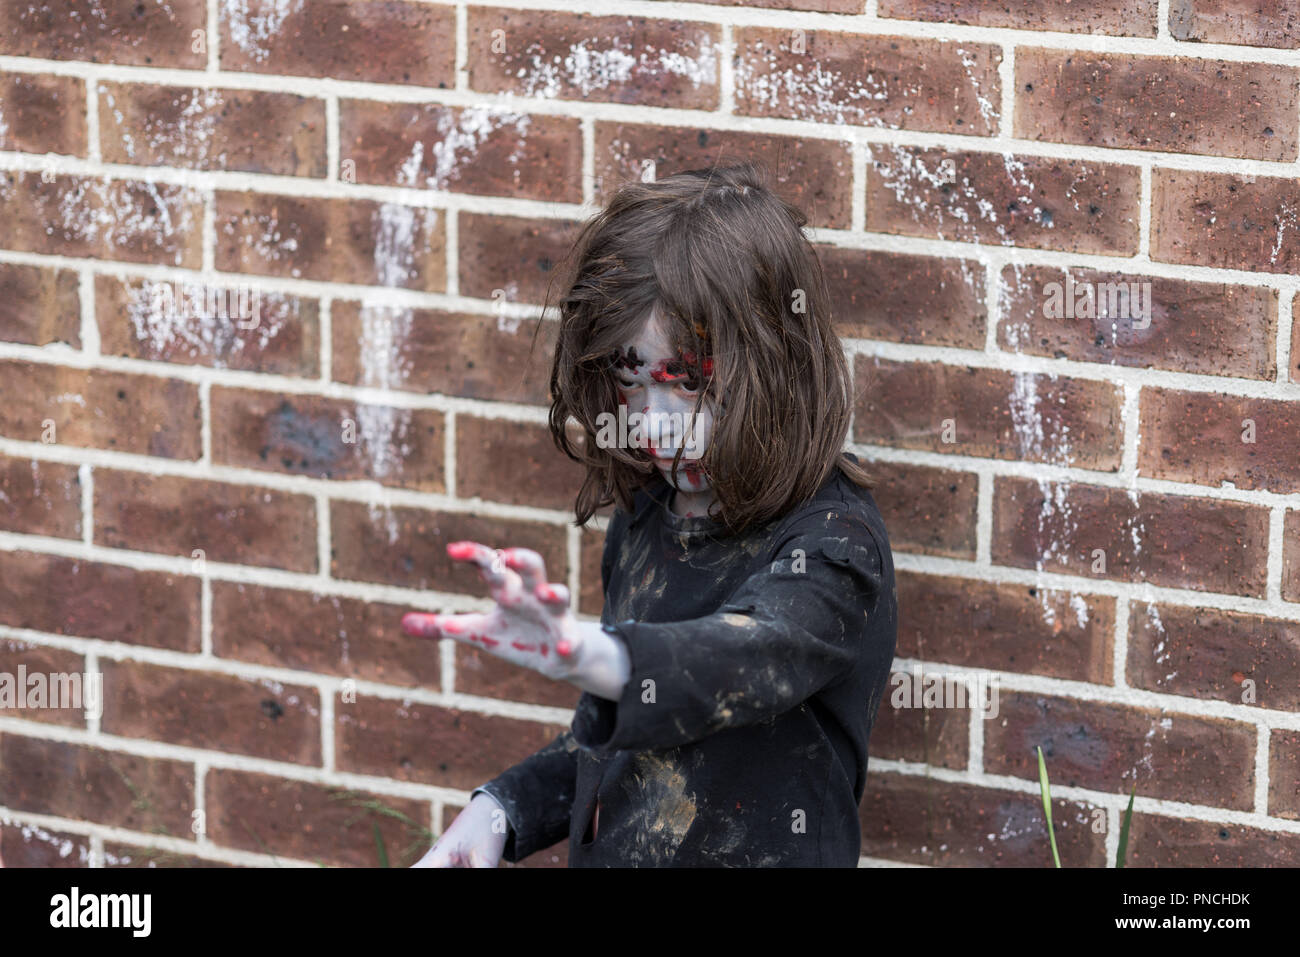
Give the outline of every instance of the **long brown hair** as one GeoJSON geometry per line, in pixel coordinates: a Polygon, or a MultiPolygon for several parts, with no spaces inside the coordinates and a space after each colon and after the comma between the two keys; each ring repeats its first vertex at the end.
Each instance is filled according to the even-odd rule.
{"type": "Polygon", "coordinates": [[[601,507],[616,502],[630,511],[635,492],[653,480],[656,469],[641,450],[597,447],[598,417],[619,408],[612,357],[657,310],[670,340],[686,355],[711,358],[712,373],[702,385],[695,411],[712,395],[716,412],[711,438],[701,461],[716,497],[714,516],[734,533],[780,516],[812,496],[837,466],[858,486],[872,487],[866,470],[842,454],[852,408],[847,362],[833,327],[821,265],[803,229],[807,217],[767,188],[762,167],[748,163],[678,173],[656,182],[627,182],[584,227],[548,287],[546,305],[553,305],[552,290],[558,288],[559,327],[550,382],[550,428],[557,447],[587,469],[575,503],[576,524],[582,525],[601,507]]]}

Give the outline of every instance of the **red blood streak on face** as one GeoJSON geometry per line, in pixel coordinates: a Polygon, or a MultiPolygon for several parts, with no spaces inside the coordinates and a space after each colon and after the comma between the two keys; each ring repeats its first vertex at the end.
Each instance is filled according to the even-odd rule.
{"type": "Polygon", "coordinates": [[[493,648],[499,645],[500,642],[485,635],[470,635],[470,640],[481,642],[486,648],[493,648]]]}
{"type": "Polygon", "coordinates": [[[709,356],[705,356],[701,361],[693,351],[684,351],[682,354],[682,362],[689,367],[694,368],[698,366],[703,377],[710,377],[713,373],[713,359],[709,356]]]}
{"type": "Polygon", "coordinates": [[[540,644],[540,652],[544,657],[548,656],[549,652],[549,646],[545,643],[540,644]]]}
{"type": "Polygon", "coordinates": [[[520,651],[536,651],[538,646],[516,641],[511,643],[511,647],[520,651]]]}
{"type": "Polygon", "coordinates": [[[467,542],[450,543],[447,547],[447,552],[450,557],[457,560],[464,560],[472,558],[476,552],[473,543],[467,542]]]}

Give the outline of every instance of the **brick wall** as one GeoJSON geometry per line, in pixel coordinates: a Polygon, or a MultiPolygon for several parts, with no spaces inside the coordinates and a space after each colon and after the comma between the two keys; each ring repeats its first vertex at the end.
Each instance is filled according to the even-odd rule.
{"type": "MultiPolygon", "coordinates": [[[[752,4],[520,0],[505,7],[401,0],[40,0],[0,6],[0,671],[102,674],[103,714],[35,707],[0,713],[0,852],[10,865],[377,863],[377,830],[393,864],[411,861],[480,783],[566,726],[577,693],[457,646],[431,647],[399,633],[402,611],[479,608],[481,585],[442,552],[458,537],[535,548],[597,615],[601,529],[565,525],[576,477],[545,433],[546,319],[536,305],[575,227],[620,180],[741,158],[767,162],[779,190],[808,210],[827,267],[858,396],[851,447],[873,463],[900,573],[899,671],[996,677],[999,711],[882,707],[862,815],[865,863],[1044,864],[1049,860],[1037,792],[1036,745],[1048,756],[1063,862],[1091,866],[1112,860],[1129,787],[1138,787],[1130,860],[1144,865],[1300,863],[1300,325],[1292,322],[1300,253],[1300,3],[1235,0],[756,0],[752,4]],[[1092,318],[1074,293],[1121,281],[1149,294],[1092,318]],[[164,289],[210,297],[171,311],[164,289]],[[243,294],[260,303],[256,324],[232,306],[243,294]],[[1054,282],[1074,317],[1048,312],[1054,282]]],[[[563,847],[527,863],[563,864],[563,847]]]]}

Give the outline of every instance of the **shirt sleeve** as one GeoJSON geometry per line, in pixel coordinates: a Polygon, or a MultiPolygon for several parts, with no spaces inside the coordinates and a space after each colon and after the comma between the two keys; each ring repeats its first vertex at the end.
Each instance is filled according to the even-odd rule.
{"type": "Polygon", "coordinates": [[[777,558],[744,581],[714,614],[678,622],[623,621],[604,626],[627,644],[631,675],[618,701],[610,701],[585,693],[579,702],[571,730],[578,745],[595,752],[666,749],[684,745],[724,730],[747,726],[790,710],[847,674],[865,653],[871,630],[869,618],[880,592],[884,567],[879,545],[867,529],[844,522],[814,535],[791,536],[777,552],[777,558]]]}
{"type": "Polygon", "coordinates": [[[510,828],[503,854],[505,861],[515,863],[568,837],[576,784],[578,747],[570,731],[565,731],[544,748],[477,788],[472,793],[484,792],[497,800],[505,812],[510,828]]]}

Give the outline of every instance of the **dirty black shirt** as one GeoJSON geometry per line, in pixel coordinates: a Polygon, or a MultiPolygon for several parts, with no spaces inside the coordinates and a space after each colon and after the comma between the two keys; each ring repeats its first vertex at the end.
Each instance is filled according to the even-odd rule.
{"type": "Polygon", "coordinates": [[[680,518],[669,511],[672,488],[661,478],[637,494],[632,512],[617,508],[609,522],[602,564],[605,603],[601,623],[627,643],[631,676],[618,702],[583,693],[570,728],[541,750],[475,790],[486,791],[503,805],[510,828],[503,859],[513,863],[569,837],[569,866],[856,866],[860,851],[859,803],[864,793],[869,736],[896,651],[897,603],[891,551],[882,518],[869,492],[851,483],[837,467],[821,489],[801,506],[768,524],[732,536],[708,518],[680,518]]]}

